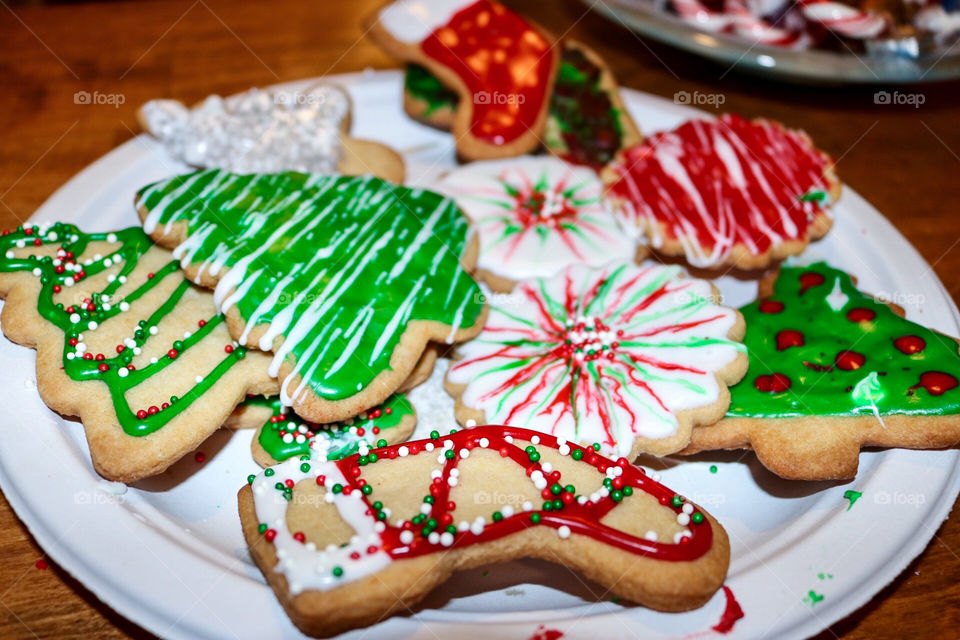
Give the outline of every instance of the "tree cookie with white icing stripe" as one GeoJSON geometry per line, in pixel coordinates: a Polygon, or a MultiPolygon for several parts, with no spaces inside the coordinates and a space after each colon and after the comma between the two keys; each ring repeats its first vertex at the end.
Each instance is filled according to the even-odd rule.
{"type": "Polygon", "coordinates": [[[508,292],[521,280],[553,276],[568,266],[576,264],[596,266],[633,259],[637,250],[634,242],[603,199],[603,186],[595,172],[590,169],[569,164],[556,158],[526,156],[507,160],[475,162],[451,171],[437,185],[437,189],[453,197],[471,221],[480,243],[476,272],[495,291],[508,292]]]}
{"type": "Polygon", "coordinates": [[[348,93],[338,86],[324,83],[300,91],[286,90],[267,91],[255,89],[231,97],[210,96],[192,109],[175,100],[150,100],[139,109],[138,118],[143,129],[159,140],[173,157],[196,168],[217,168],[239,173],[293,171],[312,173],[356,175],[372,174],[396,183],[404,182],[405,170],[402,156],[381,143],[353,138],[349,135],[352,105],[348,93]]]}
{"type": "Polygon", "coordinates": [[[783,478],[813,480],[849,478],[857,474],[860,447],[871,446],[923,449],[955,446],[960,440],[960,361],[957,340],[902,318],[894,308],[858,290],[848,274],[821,262],[812,265],[784,267],[777,278],[761,282],[761,299],[741,308],[748,324],[744,342],[749,350],[750,366],[745,378],[731,389],[731,402],[726,417],[715,425],[695,428],[686,454],[711,449],[752,448],[762,464],[783,478]]]}
{"type": "Polygon", "coordinates": [[[394,0],[371,17],[369,31],[377,43],[391,55],[404,62],[424,67],[445,86],[454,90],[459,96],[452,124],[458,155],[467,160],[492,159],[526,154],[539,146],[546,122],[551,92],[560,55],[549,35],[495,0],[394,0]]]}
{"type": "Polygon", "coordinates": [[[511,427],[485,426],[404,444],[366,450],[337,462],[293,459],[254,475],[238,495],[243,531],[253,557],[293,622],[306,634],[323,637],[371,625],[413,606],[456,571],[526,557],[536,557],[565,565],[628,600],[662,611],[684,611],[704,605],[722,585],[730,559],[728,536],[714,518],[688,500],[655,481],[624,458],[615,461],[553,436],[511,427]],[[516,496],[516,504],[501,506],[490,498],[499,495],[516,496]]]}
{"type": "Polygon", "coordinates": [[[686,277],[678,266],[613,264],[603,268],[572,267],[551,278],[526,281],[493,302],[487,324],[477,338],[458,347],[446,379],[446,388],[456,399],[456,417],[461,424],[494,423],[533,429],[583,444],[597,443],[601,453],[633,459],[642,451],[664,456],[687,447],[692,426],[711,424],[722,418],[730,402],[727,386],[740,380],[748,364],[741,340],[745,327],[739,312],[713,302],[719,296],[710,282],[686,277]]]}
{"type": "Polygon", "coordinates": [[[834,172],[833,161],[802,132],[790,130],[774,122],[762,120],[748,121],[730,113],[715,119],[690,120],[676,129],[651,135],[646,142],[623,151],[603,172],[609,197],[616,201],[627,223],[635,227],[653,249],[667,256],[682,256],[691,266],[714,270],[729,266],[745,270],[763,269],[774,262],[803,252],[810,241],[826,235],[832,223],[829,208],[840,197],[841,185],[834,172]]]}
{"type": "Polygon", "coordinates": [[[173,248],[190,280],[215,289],[214,296],[233,336],[244,345],[275,353],[269,371],[281,381],[280,399],[306,420],[321,424],[342,421],[384,401],[408,379],[431,341],[455,343],[478,334],[486,313],[482,294],[468,272],[476,262],[476,246],[466,242],[467,221],[451,199],[429,191],[402,187],[371,177],[326,176],[295,173],[237,175],[215,169],[171,178],[142,188],[136,199],[146,232],[162,245],[173,248]]]}
{"type": "Polygon", "coordinates": [[[58,223],[48,226],[29,225],[0,236],[0,297],[6,298],[2,313],[2,331],[10,340],[37,350],[37,390],[48,407],[62,414],[79,417],[84,426],[93,464],[99,474],[110,480],[130,482],[160,473],[194,449],[221,425],[248,393],[276,394],[279,386],[268,374],[269,357],[235,344],[214,304],[212,294],[187,282],[171,252],[155,246],[138,226],[109,233],[86,234],[70,224],[58,223]]]}

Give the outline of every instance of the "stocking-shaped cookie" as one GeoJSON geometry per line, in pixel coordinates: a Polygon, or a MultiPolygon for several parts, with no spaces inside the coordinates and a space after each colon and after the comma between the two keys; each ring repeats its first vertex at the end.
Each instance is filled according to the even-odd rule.
{"type": "Polygon", "coordinates": [[[338,462],[290,460],[251,477],[239,496],[243,530],[253,556],[291,618],[307,634],[326,636],[374,623],[413,605],[457,570],[524,557],[537,557],[569,566],[622,597],[662,611],[684,611],[704,604],[723,583],[729,560],[728,537],[720,525],[697,506],[658,483],[623,458],[613,462],[593,450],[520,428],[485,426],[401,445],[367,450],[338,462]]]}
{"type": "Polygon", "coordinates": [[[546,122],[550,95],[559,58],[549,37],[522,17],[493,0],[396,0],[380,10],[371,22],[370,33],[387,52],[405,62],[421,65],[459,94],[459,105],[453,118],[453,130],[459,154],[467,159],[490,159],[524,154],[537,148],[546,122]]]}
{"type": "Polygon", "coordinates": [[[79,417],[84,424],[94,466],[107,479],[128,482],[159,473],[196,447],[222,424],[247,393],[277,393],[277,384],[267,374],[270,358],[235,344],[215,308],[212,295],[185,280],[177,262],[168,251],[155,246],[139,227],[107,233],[87,234],[68,224],[59,223],[48,226],[29,225],[0,236],[0,296],[5,298],[1,329],[10,340],[37,349],[37,382],[41,398],[56,412],[79,417]]]}

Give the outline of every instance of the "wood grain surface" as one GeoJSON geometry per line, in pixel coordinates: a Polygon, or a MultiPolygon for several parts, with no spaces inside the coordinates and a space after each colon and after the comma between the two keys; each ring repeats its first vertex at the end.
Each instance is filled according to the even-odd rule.
{"type": "MultiPolygon", "coordinates": [[[[191,104],[211,93],[228,94],[256,86],[326,74],[397,66],[364,36],[361,21],[381,2],[377,0],[327,0],[230,3],[205,0],[7,5],[0,1],[0,225],[9,228],[27,219],[37,207],[76,172],[138,132],[134,110],[150,98],[173,97],[191,104]],[[76,104],[74,97],[78,91],[114,96],[113,104],[76,104]]],[[[593,13],[576,0],[520,0],[509,3],[558,35],[573,36],[590,44],[606,58],[623,85],[670,98],[680,91],[716,96],[722,108],[750,117],[765,116],[804,130],[837,159],[841,178],[881,210],[933,266],[955,300],[960,292],[960,219],[957,201],[960,167],[960,84],[939,84],[893,87],[794,86],[758,79],[642,39],[593,13]],[[914,95],[920,106],[875,105],[874,92],[880,90],[914,95]]],[[[4,499],[0,502],[0,638],[69,637],[145,637],[149,634],[107,608],[68,575],[46,558],[4,499]]],[[[927,549],[903,574],[862,609],[823,633],[820,638],[958,637],[960,629],[960,518],[945,523],[927,549]]],[[[15,431],[2,437],[22,437],[15,431]]]]}

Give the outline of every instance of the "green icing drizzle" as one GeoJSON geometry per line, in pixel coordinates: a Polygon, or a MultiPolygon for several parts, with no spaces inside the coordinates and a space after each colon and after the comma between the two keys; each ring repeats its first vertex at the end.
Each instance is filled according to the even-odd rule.
{"type": "Polygon", "coordinates": [[[430,72],[420,65],[411,64],[406,66],[404,80],[406,90],[414,97],[428,105],[424,115],[428,116],[442,108],[455,109],[459,100],[456,92],[449,89],[444,85],[430,72]]]}
{"type": "Polygon", "coordinates": [[[121,313],[168,277],[178,273],[178,263],[171,261],[133,290],[125,294],[121,303],[113,298],[153,243],[138,226],[114,232],[87,234],[67,223],[56,223],[47,227],[33,226],[21,227],[0,237],[0,273],[27,271],[39,278],[42,285],[37,304],[38,314],[64,332],[63,365],[65,373],[74,381],[99,380],[107,385],[118,422],[127,435],[142,436],[155,432],[190,406],[247,353],[242,347],[234,349],[184,395],[164,403],[151,414],[144,408],[133,410],[126,399],[126,393],[170,365],[174,360],[206,337],[224,319],[219,315],[211,317],[189,337],[176,341],[171,347],[177,353],[157,358],[157,362],[133,369],[131,363],[136,354],[152,337],[150,330],[174,309],[191,284],[183,280],[162,304],[138,324],[128,344],[117,354],[93,354],[85,351],[85,344],[80,338],[121,313]],[[92,295],[88,303],[68,306],[54,300],[54,296],[75,283],[117,266],[121,265],[105,288],[92,295]],[[120,245],[104,256],[82,257],[91,242],[107,242],[120,245]],[[39,249],[45,245],[59,246],[57,257],[25,253],[25,249],[39,249]]]}
{"type": "Polygon", "coordinates": [[[957,386],[960,364],[956,341],[897,316],[890,307],[858,291],[847,274],[822,262],[806,267],[784,267],[775,284],[774,294],[768,299],[755,301],[741,309],[747,324],[745,339],[750,359],[748,374],[731,389],[732,400],[727,416],[746,417],[782,417],[816,415],[960,414],[960,390],[957,386]]]}
{"type": "Polygon", "coordinates": [[[256,325],[269,325],[259,347],[271,350],[278,335],[284,338],[269,372],[275,376],[284,360],[291,363],[302,381],[298,388],[291,388],[296,375],[288,376],[281,387],[281,399],[288,404],[308,390],[330,402],[352,396],[368,386],[379,373],[390,370],[390,359],[409,321],[431,321],[452,327],[449,338],[458,327],[475,325],[484,307],[479,288],[458,262],[466,241],[467,221],[452,200],[429,191],[396,186],[374,177],[325,176],[293,173],[237,175],[218,170],[206,170],[179,176],[144,187],[138,194],[138,204],[148,212],[143,228],[153,234],[158,226],[186,222],[188,238],[175,252],[184,265],[198,265],[213,276],[228,267],[214,294],[224,312],[235,307],[247,326],[241,344],[256,325]]]}
{"type": "Polygon", "coordinates": [[[413,409],[403,394],[394,394],[378,407],[369,409],[357,418],[332,424],[316,425],[303,420],[293,412],[287,412],[277,397],[269,398],[255,396],[246,400],[242,406],[263,406],[272,409],[272,418],[266,421],[260,431],[258,441],[265,451],[278,463],[296,456],[313,455],[325,455],[326,460],[338,460],[357,452],[360,442],[366,442],[373,449],[382,437],[383,432],[398,427],[405,417],[413,414],[413,409]]]}

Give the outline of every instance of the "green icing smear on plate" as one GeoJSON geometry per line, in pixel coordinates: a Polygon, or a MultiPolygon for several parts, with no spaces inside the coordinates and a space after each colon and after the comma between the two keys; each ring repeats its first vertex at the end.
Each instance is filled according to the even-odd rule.
{"type": "Polygon", "coordinates": [[[453,201],[430,191],[397,186],[374,177],[323,176],[292,172],[242,175],[207,169],[144,186],[137,195],[138,205],[145,211],[144,230],[153,235],[168,233],[179,222],[186,226],[187,239],[173,252],[183,266],[194,265],[219,280],[214,299],[224,313],[235,309],[246,325],[239,342],[246,345],[252,329],[265,325],[258,347],[276,352],[269,374],[277,376],[284,362],[293,368],[281,386],[281,400],[289,406],[310,392],[327,401],[343,400],[365,389],[380,373],[391,371],[390,360],[410,322],[425,321],[449,326],[448,343],[460,327],[474,326],[483,311],[481,290],[458,262],[466,243],[467,221],[453,201]]]}
{"type": "Polygon", "coordinates": [[[177,261],[169,262],[131,290],[125,290],[121,298],[117,295],[153,243],[139,227],[104,233],[84,233],[72,224],[55,223],[48,226],[24,226],[0,236],[0,273],[29,272],[40,280],[41,288],[37,303],[38,314],[63,332],[63,370],[74,381],[101,381],[107,385],[118,421],[125,433],[132,436],[143,436],[157,431],[201,397],[233,366],[245,356],[246,348],[234,348],[185,394],[150,407],[132,408],[126,398],[127,392],[161,371],[206,337],[224,318],[219,315],[204,319],[190,336],[170,343],[167,353],[153,362],[135,369],[131,363],[147,342],[155,339],[156,327],[164,317],[174,311],[191,284],[183,279],[164,302],[139,321],[131,336],[111,354],[95,354],[87,350],[85,340],[108,321],[130,310],[130,306],[158,286],[168,277],[180,275],[177,261]],[[73,285],[104,272],[110,273],[108,285],[85,300],[69,305],[54,300],[67,294],[73,285]],[[86,255],[90,243],[106,243],[109,248],[104,254],[86,255]]]}
{"type": "Polygon", "coordinates": [[[744,341],[751,361],[745,378],[730,389],[732,398],[727,416],[772,418],[817,415],[855,416],[903,414],[908,415],[940,415],[960,413],[960,358],[955,340],[900,317],[888,306],[859,291],[846,273],[821,262],[805,267],[783,267],[772,296],[741,308],[747,325],[744,341]]]}
{"type": "Polygon", "coordinates": [[[298,456],[319,456],[329,460],[338,460],[358,452],[360,442],[366,442],[371,448],[387,445],[382,434],[400,425],[404,418],[414,414],[413,408],[403,394],[394,394],[378,407],[371,408],[356,418],[332,424],[318,425],[307,422],[292,412],[288,412],[277,397],[255,396],[247,399],[241,406],[257,406],[270,408],[273,416],[265,422],[259,432],[258,442],[277,463],[298,456]]]}

